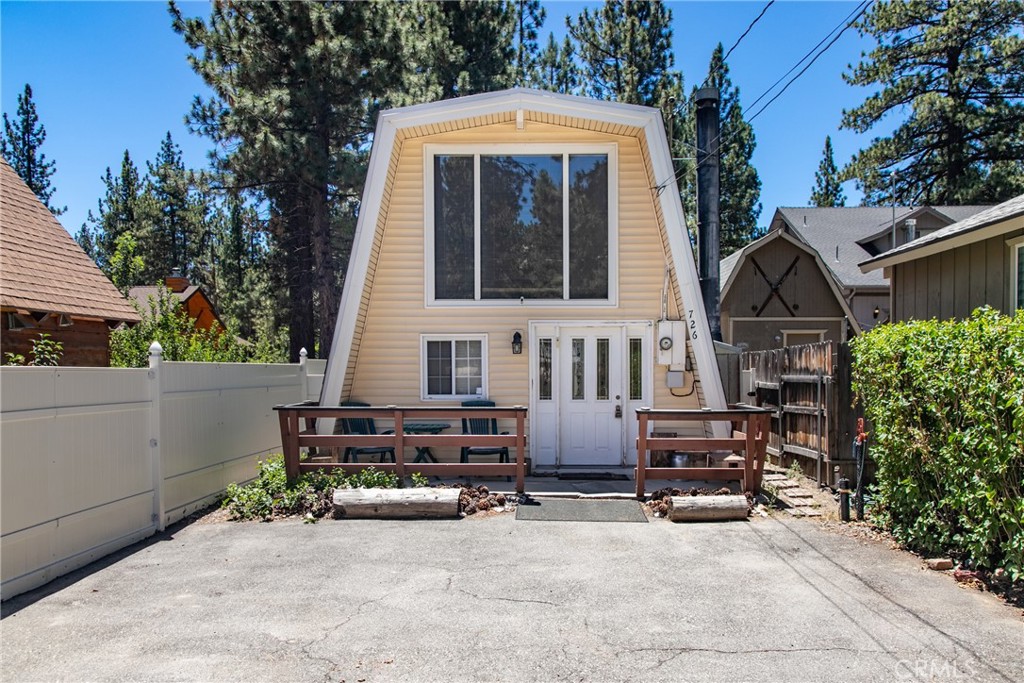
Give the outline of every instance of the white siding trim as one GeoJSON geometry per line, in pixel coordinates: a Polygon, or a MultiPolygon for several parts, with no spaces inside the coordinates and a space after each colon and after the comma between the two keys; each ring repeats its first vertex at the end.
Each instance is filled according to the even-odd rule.
{"type": "Polygon", "coordinates": [[[1011,305],[1007,314],[1012,315],[1015,310],[1019,308],[1024,308],[1024,301],[1018,300],[1018,292],[1022,284],[1018,281],[1019,275],[1019,266],[1024,250],[1024,236],[1020,236],[1006,241],[1010,249],[1010,270],[1008,279],[1010,290],[1009,300],[1011,305]]]}

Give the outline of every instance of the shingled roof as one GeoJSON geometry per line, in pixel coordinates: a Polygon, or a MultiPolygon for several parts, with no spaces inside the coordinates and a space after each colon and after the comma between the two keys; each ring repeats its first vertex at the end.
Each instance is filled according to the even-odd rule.
{"type": "Polygon", "coordinates": [[[860,264],[863,270],[868,271],[880,269],[886,266],[911,260],[934,253],[935,249],[928,251],[929,246],[977,233],[977,239],[984,239],[986,235],[980,232],[983,228],[1024,215],[1024,195],[1020,195],[1000,204],[989,208],[892,250],[883,253],[860,264]]]}
{"type": "MultiPolygon", "coordinates": [[[[859,244],[888,229],[893,219],[893,207],[778,207],[772,222],[771,229],[781,228],[780,222],[800,239],[817,251],[825,264],[843,287],[887,287],[888,283],[881,271],[864,273],[857,265],[873,256],[859,244]]],[[[988,206],[944,206],[914,207],[898,206],[895,211],[897,224],[924,208],[944,217],[952,224],[985,210],[988,206]]]]}
{"type": "Polygon", "coordinates": [[[12,308],[118,321],[137,322],[140,316],[4,159],[0,159],[0,305],[12,308]]]}

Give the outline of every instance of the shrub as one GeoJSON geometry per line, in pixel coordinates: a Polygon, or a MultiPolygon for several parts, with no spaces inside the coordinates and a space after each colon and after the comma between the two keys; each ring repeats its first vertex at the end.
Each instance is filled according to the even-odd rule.
{"type": "MultiPolygon", "coordinates": [[[[243,520],[257,519],[267,521],[279,516],[302,515],[309,521],[314,521],[331,512],[333,504],[332,495],[335,488],[398,488],[401,482],[397,475],[370,467],[348,476],[341,469],[329,470],[321,469],[301,474],[296,480],[288,484],[283,455],[272,455],[265,461],[259,461],[259,474],[254,481],[246,485],[231,484],[227,487],[222,506],[230,511],[232,519],[243,520]]],[[[410,475],[414,486],[427,486],[427,478],[417,472],[410,475]]]]}
{"type": "Polygon", "coordinates": [[[1011,318],[984,307],[964,321],[917,321],[881,326],[852,341],[854,388],[871,424],[871,452],[877,465],[877,502],[873,518],[907,547],[928,554],[949,553],[970,567],[985,568],[1004,567],[1013,579],[1024,578],[1024,309],[1011,318]]]}

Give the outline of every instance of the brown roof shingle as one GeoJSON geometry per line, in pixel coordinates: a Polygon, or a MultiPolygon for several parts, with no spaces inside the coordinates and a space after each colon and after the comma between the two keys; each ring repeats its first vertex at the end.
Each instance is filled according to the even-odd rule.
{"type": "Polygon", "coordinates": [[[138,314],[5,160],[0,159],[0,305],[35,311],[53,312],[111,320],[137,322],[140,318],[138,314]]]}

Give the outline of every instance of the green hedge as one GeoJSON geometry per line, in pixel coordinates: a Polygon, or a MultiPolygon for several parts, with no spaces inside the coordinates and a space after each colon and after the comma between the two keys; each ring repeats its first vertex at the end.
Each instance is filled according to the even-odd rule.
{"type": "Polygon", "coordinates": [[[873,518],[907,547],[928,554],[949,554],[968,566],[992,569],[1003,566],[1013,579],[1024,578],[1024,309],[1011,318],[984,307],[964,321],[917,321],[880,326],[852,341],[854,388],[863,404],[870,426],[870,452],[877,465],[877,495],[873,518]]]}

